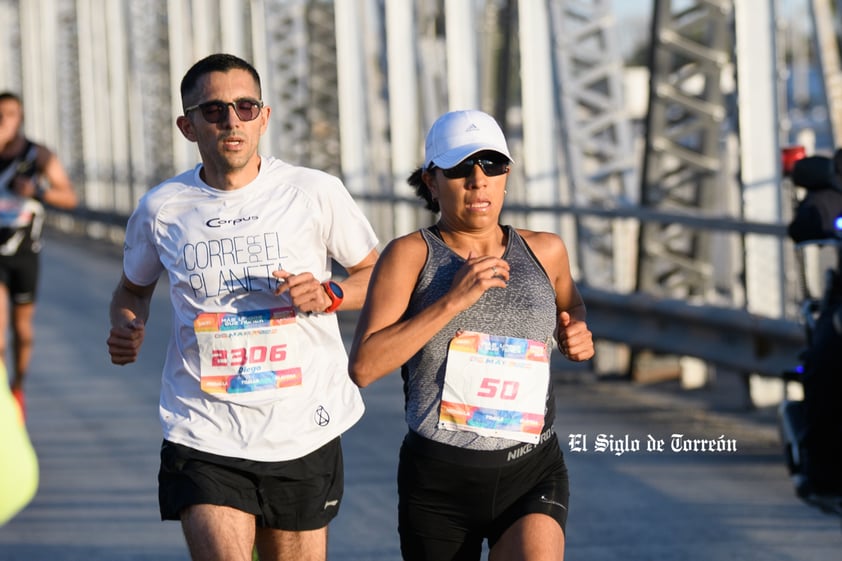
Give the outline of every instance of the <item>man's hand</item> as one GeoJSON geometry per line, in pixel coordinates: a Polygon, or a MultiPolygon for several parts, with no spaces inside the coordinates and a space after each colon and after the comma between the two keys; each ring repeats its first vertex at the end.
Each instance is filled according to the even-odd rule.
{"type": "Polygon", "coordinates": [[[138,356],[143,341],[145,336],[145,326],[143,320],[136,318],[126,325],[112,327],[107,341],[108,349],[113,364],[123,365],[135,362],[138,356]]]}
{"type": "Polygon", "coordinates": [[[26,198],[34,198],[38,192],[36,182],[30,177],[22,175],[16,175],[12,182],[12,189],[18,196],[26,198]]]}
{"type": "Polygon", "coordinates": [[[318,280],[310,273],[293,274],[283,270],[279,270],[272,273],[275,278],[279,279],[279,285],[275,292],[277,296],[289,291],[289,294],[293,305],[299,312],[310,312],[321,313],[331,305],[331,300],[318,280]]]}

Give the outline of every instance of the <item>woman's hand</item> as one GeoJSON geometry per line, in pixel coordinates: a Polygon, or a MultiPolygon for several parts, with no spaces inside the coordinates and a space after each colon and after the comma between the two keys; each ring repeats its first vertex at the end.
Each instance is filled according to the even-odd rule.
{"type": "Polygon", "coordinates": [[[492,256],[474,257],[470,253],[465,263],[456,273],[448,295],[457,303],[459,308],[464,310],[476,303],[489,288],[505,288],[509,279],[510,270],[509,265],[505,260],[492,256]]]}
{"type": "Polygon", "coordinates": [[[566,311],[562,311],[559,316],[557,331],[556,336],[558,343],[558,348],[567,359],[574,361],[584,361],[594,357],[593,335],[587,326],[586,322],[578,320],[573,317],[566,311]]]}

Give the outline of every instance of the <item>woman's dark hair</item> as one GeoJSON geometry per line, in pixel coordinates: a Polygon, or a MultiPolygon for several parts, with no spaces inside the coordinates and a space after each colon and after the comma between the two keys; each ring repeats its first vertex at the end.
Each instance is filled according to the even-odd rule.
{"type": "Polygon", "coordinates": [[[417,196],[425,201],[425,208],[432,211],[434,213],[438,213],[440,209],[438,201],[434,199],[428,187],[423,181],[422,176],[425,171],[423,167],[418,167],[407,179],[408,184],[413,187],[417,196]]]}

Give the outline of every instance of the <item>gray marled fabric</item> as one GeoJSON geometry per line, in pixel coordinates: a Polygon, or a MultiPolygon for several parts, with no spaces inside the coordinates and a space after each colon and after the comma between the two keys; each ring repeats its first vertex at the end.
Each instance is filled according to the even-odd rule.
{"type": "MultiPolygon", "coordinates": [[[[459,314],[404,365],[402,370],[406,400],[406,417],[409,428],[429,439],[450,445],[479,450],[498,450],[521,444],[514,440],[480,436],[469,432],[444,430],[437,428],[448,344],[458,330],[473,331],[548,342],[551,346],[556,320],[555,291],[543,269],[514,228],[503,225],[508,234],[508,242],[503,258],[510,264],[510,278],[506,289],[491,288],[469,309],[459,314]]],[[[411,317],[443,296],[450,288],[455,272],[464,264],[464,260],[450,249],[443,240],[427,229],[422,229],[421,233],[428,246],[428,259],[420,275],[405,315],[411,317]]],[[[552,424],[552,407],[545,421],[545,427],[552,424]]],[[[548,404],[552,405],[551,385],[548,389],[548,404]]]]}

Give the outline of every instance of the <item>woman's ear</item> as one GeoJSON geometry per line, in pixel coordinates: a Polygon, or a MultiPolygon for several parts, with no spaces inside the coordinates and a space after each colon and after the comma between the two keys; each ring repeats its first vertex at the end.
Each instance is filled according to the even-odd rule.
{"type": "Polygon", "coordinates": [[[433,200],[438,199],[438,190],[434,175],[435,174],[425,170],[422,173],[421,177],[422,181],[426,186],[430,193],[433,200]]]}

